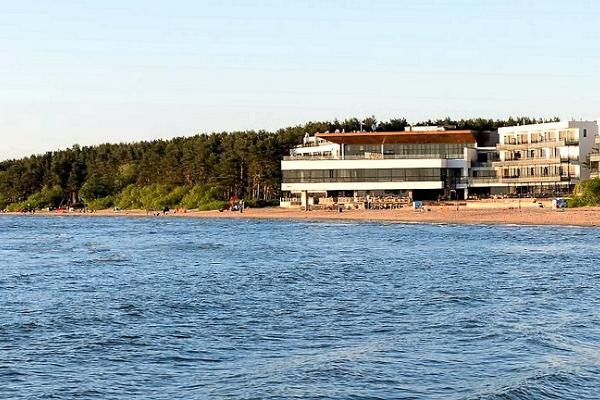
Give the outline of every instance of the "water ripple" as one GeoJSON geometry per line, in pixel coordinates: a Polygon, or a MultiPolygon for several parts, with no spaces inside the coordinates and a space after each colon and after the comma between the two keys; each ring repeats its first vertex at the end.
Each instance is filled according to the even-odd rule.
{"type": "Polygon", "coordinates": [[[0,398],[113,399],[228,398],[253,399],[311,398],[326,399],[600,399],[600,320],[596,307],[600,303],[599,228],[478,226],[233,220],[1,217],[0,226],[0,398]]]}

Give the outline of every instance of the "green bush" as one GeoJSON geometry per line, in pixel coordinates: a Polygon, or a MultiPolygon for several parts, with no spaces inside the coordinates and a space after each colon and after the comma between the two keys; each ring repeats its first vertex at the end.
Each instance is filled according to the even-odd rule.
{"type": "Polygon", "coordinates": [[[252,199],[243,200],[246,207],[255,208],[259,208],[270,207],[279,206],[279,202],[280,203],[278,199],[266,200],[258,199],[260,200],[252,199]]]}
{"type": "Polygon", "coordinates": [[[123,209],[134,209],[157,210],[161,210],[166,207],[171,208],[176,208],[181,207],[184,200],[189,194],[190,190],[190,186],[182,186],[158,185],[146,186],[129,185],[114,197],[114,205],[123,209]]]}
{"type": "Polygon", "coordinates": [[[595,206],[600,205],[600,178],[595,178],[589,180],[583,181],[577,184],[574,191],[572,198],[567,200],[567,207],[595,206]]]}
{"type": "Polygon", "coordinates": [[[138,186],[132,184],[127,186],[120,192],[116,195],[114,201],[114,205],[120,208],[125,209],[143,209],[140,199],[141,194],[138,186]]]}
{"type": "Polygon", "coordinates": [[[41,191],[31,195],[24,201],[20,203],[22,208],[31,209],[37,209],[37,210],[50,207],[58,207],[61,203],[64,198],[64,192],[60,186],[56,185],[50,188],[45,186],[41,191]]]}
{"type": "MultiPolygon", "coordinates": [[[[220,199],[218,190],[207,185],[181,186],[162,185],[158,184],[146,186],[140,186],[132,184],[127,186],[112,199],[113,205],[120,208],[125,209],[161,210],[167,207],[171,209],[179,208],[203,210],[212,210],[221,209],[227,205],[227,201],[220,199]]],[[[246,200],[245,203],[248,207],[256,208],[261,207],[276,206],[280,204],[278,200],[246,200]]]]}
{"type": "Polygon", "coordinates": [[[165,208],[176,208],[189,190],[189,188],[185,186],[179,187],[172,187],[168,185],[153,185],[149,186],[143,187],[139,190],[142,208],[149,210],[161,210],[165,208]]]}
{"type": "Polygon", "coordinates": [[[92,200],[87,203],[86,202],[87,207],[93,210],[102,210],[107,209],[112,207],[114,203],[114,200],[112,196],[108,196],[101,198],[92,200]]]}
{"type": "MultiPolygon", "coordinates": [[[[211,210],[223,207],[216,207],[216,203],[211,205],[214,201],[219,201],[215,189],[202,185],[197,185],[192,187],[182,199],[180,203],[180,206],[187,209],[211,210]]],[[[220,201],[220,204],[225,203],[228,203],[220,201]]]]}
{"type": "Polygon", "coordinates": [[[159,202],[162,208],[167,207],[172,208],[176,208],[180,207],[182,201],[185,196],[189,193],[190,189],[188,186],[179,186],[165,192],[166,193],[159,198],[159,202]]]}
{"type": "Polygon", "coordinates": [[[20,202],[17,203],[12,203],[8,205],[7,204],[6,210],[9,212],[17,212],[26,211],[27,207],[26,203],[20,202]]]}
{"type": "Polygon", "coordinates": [[[566,200],[566,204],[567,208],[574,208],[583,206],[580,199],[576,197],[574,198],[567,198],[566,200]]]}
{"type": "Polygon", "coordinates": [[[200,205],[197,209],[201,211],[218,210],[220,210],[224,208],[228,203],[227,201],[216,200],[212,200],[212,201],[207,202],[200,205]]]}
{"type": "Polygon", "coordinates": [[[104,176],[99,176],[95,174],[88,177],[88,178],[79,191],[79,196],[83,201],[86,205],[90,206],[91,202],[109,196],[112,191],[111,184],[108,178],[104,176]]]}

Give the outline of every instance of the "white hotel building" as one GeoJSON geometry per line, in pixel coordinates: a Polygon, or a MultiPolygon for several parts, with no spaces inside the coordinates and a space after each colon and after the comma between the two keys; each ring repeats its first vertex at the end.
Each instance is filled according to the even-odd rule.
{"type": "Polygon", "coordinates": [[[590,178],[590,170],[586,164],[594,145],[598,130],[598,124],[594,121],[565,121],[559,122],[507,127],[498,129],[499,142],[496,146],[499,159],[491,163],[494,174],[488,177],[479,176],[473,171],[469,186],[474,188],[479,187],[490,188],[491,192],[503,192],[537,194],[554,194],[570,192],[578,181],[590,178]]]}

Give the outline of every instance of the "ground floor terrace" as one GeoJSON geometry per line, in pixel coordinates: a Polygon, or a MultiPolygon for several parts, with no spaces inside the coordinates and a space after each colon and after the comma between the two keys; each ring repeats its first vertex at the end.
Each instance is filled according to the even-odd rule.
{"type": "Polygon", "coordinates": [[[459,200],[466,199],[468,193],[465,188],[459,188],[455,189],[450,189],[448,193],[441,189],[408,189],[386,190],[332,190],[312,191],[308,190],[297,192],[285,192],[281,200],[282,207],[305,207],[310,206],[314,208],[334,209],[338,206],[349,209],[351,208],[360,209],[394,209],[412,205],[412,201],[436,201],[459,200]]]}
{"type": "MultiPolygon", "coordinates": [[[[365,164],[364,168],[324,168],[313,162],[296,169],[289,168],[282,171],[282,191],[285,197],[299,197],[307,201],[317,201],[322,198],[361,198],[388,197],[407,198],[411,200],[422,200],[462,197],[466,196],[465,168],[429,168],[422,166],[418,168],[399,167],[403,160],[383,165],[365,164]]],[[[440,164],[446,160],[436,160],[440,164]]],[[[424,165],[433,163],[425,161],[424,165]]]]}
{"type": "Polygon", "coordinates": [[[281,204],[285,207],[297,206],[302,207],[310,206],[329,209],[341,206],[346,208],[367,209],[393,209],[411,205],[413,201],[426,201],[441,202],[465,200],[502,199],[514,198],[515,199],[532,197],[549,199],[559,197],[565,197],[571,194],[575,186],[575,182],[512,182],[508,183],[495,181],[484,184],[471,181],[471,185],[465,184],[451,188],[423,189],[369,190],[355,190],[345,189],[325,190],[304,188],[304,190],[284,191],[281,204]]]}

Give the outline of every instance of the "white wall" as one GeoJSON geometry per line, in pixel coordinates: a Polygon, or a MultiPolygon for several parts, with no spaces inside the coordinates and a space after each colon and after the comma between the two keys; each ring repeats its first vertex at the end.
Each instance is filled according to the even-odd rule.
{"type": "Polygon", "coordinates": [[[320,183],[282,183],[282,190],[298,192],[302,191],[317,192],[343,190],[353,191],[354,190],[396,190],[419,189],[442,189],[442,181],[416,181],[414,182],[342,182],[320,183]]]}
{"type": "MultiPolygon", "coordinates": [[[[588,179],[590,174],[589,170],[584,164],[595,145],[594,139],[598,132],[598,122],[594,121],[573,121],[563,121],[552,123],[534,124],[499,128],[500,144],[504,144],[504,138],[508,133],[513,134],[527,133],[529,135],[535,131],[541,131],[550,129],[554,129],[557,131],[565,129],[578,129],[579,137],[579,146],[558,147],[558,151],[561,157],[577,157],[580,165],[575,168],[578,172],[573,178],[588,179]],[[584,138],[584,128],[588,132],[584,138]]],[[[501,160],[505,161],[506,151],[500,151],[501,160]]]]}
{"type": "Polygon", "coordinates": [[[590,153],[592,152],[595,145],[595,138],[598,133],[598,125],[596,122],[588,121],[570,121],[570,128],[579,128],[579,139],[578,156],[580,161],[579,168],[579,173],[580,179],[590,179],[590,171],[585,164],[590,153]],[[587,132],[586,138],[583,136],[584,132],[583,132],[585,128],[587,132]]]}
{"type": "Polygon", "coordinates": [[[282,170],[313,170],[336,169],[393,169],[424,168],[468,168],[468,161],[464,160],[448,159],[385,159],[383,160],[296,160],[282,161],[281,166],[282,170]]]}
{"type": "Polygon", "coordinates": [[[501,143],[504,136],[508,133],[512,133],[527,132],[543,130],[552,129],[565,129],[569,127],[569,121],[559,121],[561,122],[556,122],[536,124],[524,125],[504,127],[499,128],[498,131],[501,140],[500,143],[501,143]]]}
{"type": "Polygon", "coordinates": [[[306,155],[315,154],[330,153],[335,156],[340,156],[340,145],[333,143],[325,143],[327,144],[322,144],[318,146],[302,147],[293,148],[290,152],[290,154],[295,155],[306,155]]]}

